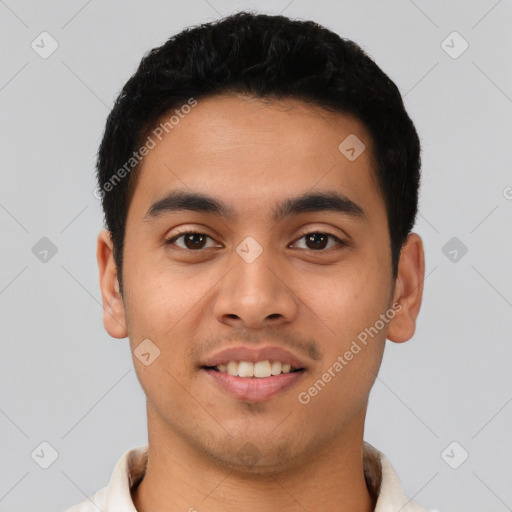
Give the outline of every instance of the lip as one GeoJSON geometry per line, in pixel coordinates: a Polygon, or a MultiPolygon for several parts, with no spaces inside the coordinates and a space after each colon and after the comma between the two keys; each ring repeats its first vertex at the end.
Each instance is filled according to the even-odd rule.
{"type": "Polygon", "coordinates": [[[266,401],[294,385],[303,377],[304,371],[281,374],[264,378],[259,378],[251,377],[247,378],[234,376],[211,369],[203,368],[202,370],[217,384],[223,389],[233,395],[238,399],[253,402],[261,402],[266,401]]]}
{"type": "Polygon", "coordinates": [[[227,348],[220,351],[205,359],[200,365],[202,367],[212,367],[221,364],[226,364],[230,361],[243,361],[254,362],[267,360],[272,361],[279,361],[284,364],[290,364],[293,368],[300,369],[307,369],[305,362],[287,350],[279,347],[274,346],[260,347],[256,349],[252,349],[247,347],[240,346],[227,348]]]}

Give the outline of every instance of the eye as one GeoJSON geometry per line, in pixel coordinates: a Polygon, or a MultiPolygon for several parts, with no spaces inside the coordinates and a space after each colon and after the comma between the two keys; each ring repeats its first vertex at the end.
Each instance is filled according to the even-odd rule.
{"type": "Polygon", "coordinates": [[[205,234],[193,231],[186,231],[176,235],[169,239],[165,240],[165,245],[170,245],[175,244],[176,241],[183,238],[184,247],[176,243],[176,245],[181,248],[187,250],[200,250],[205,248],[205,243],[207,239],[214,240],[209,236],[205,234]]]}
{"type": "MultiPolygon", "coordinates": [[[[194,231],[185,231],[165,240],[165,245],[176,245],[180,248],[185,250],[198,251],[206,248],[207,239],[213,240],[213,238],[206,234],[194,231]],[[179,239],[183,239],[183,245],[176,243],[179,239]]],[[[341,246],[346,246],[347,244],[334,235],[317,231],[303,235],[298,240],[305,240],[306,247],[300,247],[298,248],[319,252],[326,249],[330,249],[337,244],[341,246]],[[329,239],[334,242],[329,246],[329,239]]],[[[209,247],[215,247],[215,244],[209,247]]]]}
{"type": "MultiPolygon", "coordinates": [[[[310,246],[303,247],[303,248],[315,251],[326,249],[326,245],[328,245],[329,238],[333,240],[339,245],[343,246],[348,245],[332,234],[315,231],[315,232],[308,233],[299,238],[298,240],[305,240],[305,244],[310,244],[310,246]]],[[[328,249],[332,248],[334,244],[327,248],[328,249]]]]}

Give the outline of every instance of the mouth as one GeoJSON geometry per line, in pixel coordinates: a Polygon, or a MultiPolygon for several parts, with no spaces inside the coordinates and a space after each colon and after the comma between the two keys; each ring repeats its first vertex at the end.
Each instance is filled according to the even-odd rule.
{"type": "Polygon", "coordinates": [[[288,363],[284,363],[278,360],[242,361],[231,360],[226,363],[222,363],[212,366],[202,366],[201,370],[205,372],[217,387],[237,399],[247,402],[262,402],[267,401],[295,385],[303,376],[306,371],[304,367],[295,367],[288,363]]]}
{"type": "Polygon", "coordinates": [[[308,371],[307,363],[284,347],[268,346],[251,347],[245,346],[229,347],[201,361],[199,369],[206,374],[210,382],[221,391],[239,400],[254,402],[262,402],[282,393],[298,383],[308,371]]]}
{"type": "Polygon", "coordinates": [[[263,360],[254,362],[248,361],[241,361],[231,360],[226,363],[221,363],[214,366],[202,366],[203,369],[217,372],[229,375],[234,377],[262,379],[269,378],[280,375],[304,371],[306,368],[294,367],[290,364],[276,360],[272,361],[268,360],[263,360]]]}

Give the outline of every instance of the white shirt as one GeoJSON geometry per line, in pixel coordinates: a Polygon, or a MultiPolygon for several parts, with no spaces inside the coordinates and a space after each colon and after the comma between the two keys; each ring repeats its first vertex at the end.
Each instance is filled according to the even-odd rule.
{"type": "MultiPolygon", "coordinates": [[[[108,485],[91,496],[63,512],[98,512],[98,508],[103,512],[137,512],[131,498],[131,489],[144,477],[147,461],[148,445],[131,449],[124,453],[118,461],[115,467],[108,485]]],[[[386,456],[365,441],[364,446],[364,467],[366,482],[371,494],[378,496],[374,512],[426,512],[421,506],[405,497],[400,481],[397,475],[386,456]]]]}

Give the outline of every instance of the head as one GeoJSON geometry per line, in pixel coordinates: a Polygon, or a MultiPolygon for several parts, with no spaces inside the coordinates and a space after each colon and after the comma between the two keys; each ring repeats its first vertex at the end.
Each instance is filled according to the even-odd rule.
{"type": "Polygon", "coordinates": [[[412,337],[421,300],[424,267],[421,240],[411,232],[417,211],[421,146],[414,126],[407,114],[397,87],[359,46],[314,23],[273,16],[240,13],[216,22],[185,30],[149,52],[123,88],[109,116],[98,156],[98,179],[107,229],[99,235],[98,250],[106,328],[113,337],[130,337],[137,374],[148,399],[148,414],[171,432],[222,461],[244,465],[238,451],[251,442],[261,455],[254,467],[295,461],[334,440],[346,428],[361,429],[368,396],[378,371],[386,337],[400,343],[412,337]],[[224,349],[242,345],[254,350],[271,346],[286,349],[303,366],[299,383],[266,400],[235,398],[217,386],[207,368],[224,349]],[[144,339],[158,356],[148,366],[138,359],[136,350],[144,339]],[[318,379],[329,380],[301,397],[318,379]],[[291,419],[274,431],[289,409],[291,419]],[[342,364],[337,357],[349,352],[349,360],[342,364]],[[300,435],[289,435],[307,423],[300,435]],[[185,230],[197,235],[180,235],[185,230]]]}

